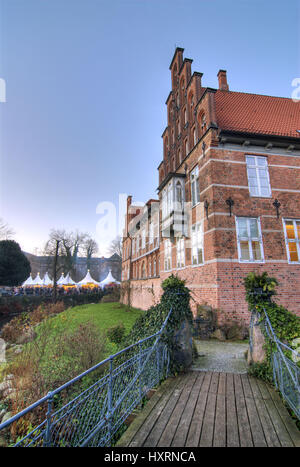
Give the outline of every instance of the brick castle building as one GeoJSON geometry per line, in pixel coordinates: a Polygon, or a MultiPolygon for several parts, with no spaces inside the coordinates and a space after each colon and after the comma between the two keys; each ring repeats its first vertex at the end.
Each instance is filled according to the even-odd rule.
{"type": "Polygon", "coordinates": [[[129,300],[132,306],[145,309],[158,301],[161,294],[160,282],[173,273],[184,279],[192,294],[192,309],[196,313],[197,305],[206,303],[220,311],[219,320],[223,322],[232,318],[248,323],[249,314],[245,298],[243,279],[250,271],[267,272],[279,280],[277,301],[300,315],[300,103],[291,99],[230,91],[225,70],[218,71],[218,89],[201,86],[202,73],[191,71],[192,59],[183,58],[183,48],[177,48],[170,65],[172,88],[167,100],[167,126],[163,133],[163,159],[159,166],[158,200],[149,200],[145,206],[135,206],[128,196],[124,235],[122,269],[123,301],[129,300]]]}

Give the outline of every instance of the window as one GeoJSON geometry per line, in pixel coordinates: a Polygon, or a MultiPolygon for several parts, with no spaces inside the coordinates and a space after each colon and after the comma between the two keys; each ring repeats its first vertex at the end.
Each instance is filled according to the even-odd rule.
{"type": "Polygon", "coordinates": [[[300,260],[300,220],[284,220],[285,230],[285,236],[287,251],[288,258],[289,262],[299,262],[300,260]]]}
{"type": "Polygon", "coordinates": [[[133,238],[132,243],[132,255],[136,254],[135,253],[136,247],[136,240],[137,239],[133,238]]]}
{"type": "Polygon", "coordinates": [[[153,276],[156,276],[156,260],[154,260],[153,263],[153,276]]]}
{"type": "Polygon", "coordinates": [[[152,221],[149,225],[149,245],[152,245],[154,241],[154,227],[152,221]]]}
{"type": "Polygon", "coordinates": [[[236,220],[237,226],[237,230],[238,250],[239,260],[243,262],[263,262],[263,247],[259,219],[255,218],[238,217],[236,220]]]}
{"type": "Polygon", "coordinates": [[[181,184],[179,180],[176,184],[175,191],[176,208],[180,210],[183,209],[183,189],[181,184]]]}
{"type": "Polygon", "coordinates": [[[249,189],[251,196],[271,197],[271,190],[270,186],[267,159],[266,157],[254,156],[246,156],[247,170],[249,189]]]}
{"type": "Polygon", "coordinates": [[[143,260],[142,267],[142,278],[145,278],[146,276],[146,272],[145,263],[143,260]]]}
{"type": "Polygon", "coordinates": [[[201,118],[201,128],[203,134],[206,130],[206,117],[204,113],[201,118]]]}
{"type": "Polygon", "coordinates": [[[164,243],[164,269],[167,271],[171,269],[171,243],[170,239],[166,239],[164,243]]]}
{"type": "Polygon", "coordinates": [[[199,171],[198,166],[191,172],[190,176],[191,186],[191,196],[192,206],[194,206],[200,201],[200,197],[199,178],[199,171]]]}
{"type": "Polygon", "coordinates": [[[179,238],[178,237],[176,246],[177,250],[177,268],[181,268],[184,267],[185,263],[185,251],[184,238],[179,238]]]}
{"type": "Polygon", "coordinates": [[[185,142],[185,156],[187,156],[189,152],[189,148],[188,139],[186,139],[185,142]]]}
{"type": "Polygon", "coordinates": [[[202,223],[198,223],[192,226],[192,263],[193,265],[202,264],[203,262],[203,225],[202,223]]]}
{"type": "Polygon", "coordinates": [[[173,208],[172,193],[172,186],[170,182],[164,190],[163,189],[162,198],[162,216],[164,220],[171,212],[173,208]]]}
{"type": "Polygon", "coordinates": [[[197,142],[196,134],[196,130],[194,127],[193,131],[192,135],[193,133],[193,142],[195,146],[197,142]]]}
{"type": "Polygon", "coordinates": [[[187,122],[187,111],[185,107],[184,109],[184,124],[188,123],[187,122]]]}

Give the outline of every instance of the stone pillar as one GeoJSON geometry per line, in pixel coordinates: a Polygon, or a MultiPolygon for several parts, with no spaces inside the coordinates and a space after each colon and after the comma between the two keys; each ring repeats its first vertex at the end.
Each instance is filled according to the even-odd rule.
{"type": "Polygon", "coordinates": [[[253,325],[250,329],[250,339],[252,339],[252,350],[249,344],[248,356],[247,358],[248,364],[255,363],[260,363],[264,362],[266,357],[266,353],[264,347],[265,341],[265,337],[261,329],[262,324],[259,321],[259,317],[256,313],[252,317],[253,321],[253,325]]]}
{"type": "Polygon", "coordinates": [[[174,353],[173,357],[175,361],[179,364],[182,369],[188,369],[192,363],[192,357],[193,359],[192,350],[192,332],[191,325],[186,318],[181,324],[180,328],[175,332],[174,337],[175,342],[177,347],[177,349],[174,353]]]}

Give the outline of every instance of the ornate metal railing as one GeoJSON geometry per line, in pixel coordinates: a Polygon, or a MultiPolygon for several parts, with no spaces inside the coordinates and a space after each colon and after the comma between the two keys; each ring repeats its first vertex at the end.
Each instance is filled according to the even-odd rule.
{"type": "Polygon", "coordinates": [[[169,355],[167,346],[163,341],[163,334],[172,311],[171,309],[159,332],[132,345],[111,356],[45,396],[0,425],[0,429],[14,438],[13,446],[31,447],[50,446],[61,447],[72,446],[111,446],[116,438],[125,421],[132,412],[140,403],[149,390],[159,384],[169,373],[169,355]]]}
{"type": "MultiPolygon", "coordinates": [[[[300,368],[296,362],[300,358],[300,354],[294,349],[285,344],[278,339],[271,324],[270,319],[265,308],[263,308],[263,312],[264,316],[258,313],[252,313],[250,328],[252,330],[254,321],[255,314],[258,315],[259,320],[262,324],[269,339],[273,343],[276,350],[272,350],[272,357],[273,379],[277,389],[280,391],[283,397],[298,418],[300,419],[300,368]],[[294,357],[295,361],[288,357],[294,357]]],[[[252,350],[252,331],[250,332],[250,350],[252,350]]]]}

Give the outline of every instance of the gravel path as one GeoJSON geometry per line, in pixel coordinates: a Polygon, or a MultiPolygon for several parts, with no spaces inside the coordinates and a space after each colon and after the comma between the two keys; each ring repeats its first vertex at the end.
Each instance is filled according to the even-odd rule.
{"type": "Polygon", "coordinates": [[[193,363],[192,370],[205,371],[235,373],[247,373],[247,362],[245,357],[245,353],[248,348],[248,343],[222,342],[215,340],[195,340],[195,341],[199,355],[198,359],[193,363]]]}

